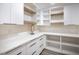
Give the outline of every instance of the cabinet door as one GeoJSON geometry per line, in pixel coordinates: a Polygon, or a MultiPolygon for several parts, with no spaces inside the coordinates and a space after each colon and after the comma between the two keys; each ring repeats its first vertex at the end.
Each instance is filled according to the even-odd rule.
{"type": "Polygon", "coordinates": [[[71,4],[69,5],[64,7],[64,24],[67,25],[79,25],[79,4],[71,4]]]}
{"type": "Polygon", "coordinates": [[[11,24],[23,24],[23,19],[24,13],[24,9],[23,6],[24,8],[23,3],[12,3],[11,6],[11,24]]]}
{"type": "Polygon", "coordinates": [[[0,24],[3,23],[10,23],[10,3],[0,3],[0,24]]]}

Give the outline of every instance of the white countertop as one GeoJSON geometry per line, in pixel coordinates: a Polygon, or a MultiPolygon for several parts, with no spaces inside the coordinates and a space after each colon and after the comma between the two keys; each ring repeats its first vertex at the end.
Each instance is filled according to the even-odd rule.
{"type": "Polygon", "coordinates": [[[42,33],[37,33],[34,35],[30,35],[26,33],[20,33],[20,34],[14,37],[8,38],[9,39],[0,40],[0,54],[3,53],[7,52],[19,46],[32,40],[39,37],[40,36],[44,34],[42,33]]]}
{"type": "Polygon", "coordinates": [[[74,37],[79,37],[79,35],[77,34],[68,34],[58,33],[54,33],[50,32],[52,33],[48,32],[40,32],[36,33],[33,35],[31,35],[25,32],[21,33],[20,33],[15,36],[5,39],[0,40],[0,54],[3,53],[4,53],[13,49],[19,46],[32,40],[41,36],[42,35],[46,34],[47,35],[56,35],[61,36],[74,37]]]}
{"type": "Polygon", "coordinates": [[[79,39],[79,34],[73,34],[61,33],[57,33],[47,32],[43,32],[43,34],[52,35],[64,36],[71,37],[78,37],[79,39]]]}

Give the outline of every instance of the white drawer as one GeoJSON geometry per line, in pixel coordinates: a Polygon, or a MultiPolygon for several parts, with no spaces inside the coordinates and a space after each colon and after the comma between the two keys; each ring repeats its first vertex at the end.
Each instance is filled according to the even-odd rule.
{"type": "Polygon", "coordinates": [[[41,44],[37,50],[33,52],[33,55],[39,55],[42,51],[44,48],[44,44],[41,44]]]}
{"type": "Polygon", "coordinates": [[[30,55],[34,54],[34,50],[35,51],[38,49],[39,45],[38,46],[39,41],[38,43],[39,40],[37,39],[27,45],[28,51],[27,49],[27,54],[30,55]]]}
{"type": "Polygon", "coordinates": [[[40,37],[28,44],[28,52],[27,50],[28,55],[37,55],[38,54],[37,51],[42,43],[44,46],[45,47],[44,43],[45,45],[45,41],[46,37],[44,36],[42,36],[40,37]]]}
{"type": "Polygon", "coordinates": [[[43,37],[39,38],[39,45],[44,44],[45,47],[46,41],[46,36],[41,36],[43,37]]]}
{"type": "Polygon", "coordinates": [[[37,55],[39,55],[41,53],[44,48],[44,43],[43,45],[42,43],[37,51],[37,55]]]}
{"type": "Polygon", "coordinates": [[[25,51],[25,46],[20,46],[22,47],[18,47],[4,54],[7,55],[25,55],[23,54],[27,51],[25,51]]]}

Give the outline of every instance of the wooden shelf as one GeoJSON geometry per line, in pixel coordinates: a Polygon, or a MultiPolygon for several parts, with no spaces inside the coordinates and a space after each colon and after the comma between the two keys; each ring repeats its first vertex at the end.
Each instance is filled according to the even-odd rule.
{"type": "Polygon", "coordinates": [[[36,24],[36,21],[24,21],[25,23],[36,24]]]}
{"type": "Polygon", "coordinates": [[[47,46],[46,49],[57,52],[69,55],[76,55],[77,53],[72,52],[65,50],[60,51],[62,50],[60,49],[54,48],[50,46],[47,46]]]}
{"type": "Polygon", "coordinates": [[[24,11],[25,11],[31,14],[35,14],[36,12],[36,6],[32,3],[24,3],[24,11]]]}
{"type": "Polygon", "coordinates": [[[64,9],[62,6],[57,6],[59,7],[54,7],[50,9],[50,15],[55,15],[58,14],[56,15],[60,14],[64,14],[63,8],[64,9]]]}
{"type": "Polygon", "coordinates": [[[58,11],[56,12],[51,12],[50,16],[51,14],[51,16],[56,15],[60,15],[65,13],[62,11],[58,11]]]}
{"type": "Polygon", "coordinates": [[[24,11],[29,12],[27,13],[35,14],[36,12],[32,10],[32,9],[28,7],[24,7],[24,11]]]}
{"type": "Polygon", "coordinates": [[[64,20],[51,20],[51,23],[64,23],[64,20]]]}
{"type": "Polygon", "coordinates": [[[63,55],[64,54],[72,55],[76,55],[78,54],[67,50],[62,50],[63,55]]]}
{"type": "Polygon", "coordinates": [[[50,47],[52,46],[47,46],[46,49],[57,52],[61,53],[61,50],[56,48],[50,47]]]}
{"type": "Polygon", "coordinates": [[[66,43],[62,43],[62,45],[65,45],[74,47],[78,47],[79,49],[79,45],[73,44],[66,43]]]}
{"type": "Polygon", "coordinates": [[[63,24],[64,22],[63,16],[64,18],[63,14],[64,16],[64,8],[61,6],[57,6],[59,7],[54,7],[50,9],[50,19],[51,17],[50,23],[53,24],[63,24]]]}
{"type": "Polygon", "coordinates": [[[52,43],[60,44],[60,42],[49,40],[46,41],[52,43]]]}

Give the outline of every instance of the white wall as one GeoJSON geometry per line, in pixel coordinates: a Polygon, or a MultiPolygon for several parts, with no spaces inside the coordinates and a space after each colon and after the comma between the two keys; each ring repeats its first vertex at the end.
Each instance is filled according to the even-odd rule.
{"type": "Polygon", "coordinates": [[[72,24],[79,25],[79,4],[70,4],[64,7],[64,23],[65,25],[72,24]]]}

